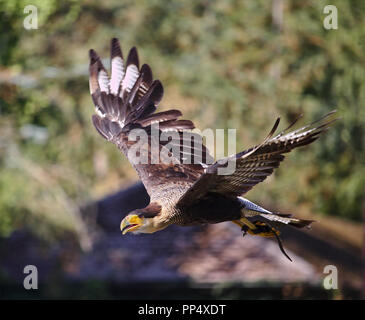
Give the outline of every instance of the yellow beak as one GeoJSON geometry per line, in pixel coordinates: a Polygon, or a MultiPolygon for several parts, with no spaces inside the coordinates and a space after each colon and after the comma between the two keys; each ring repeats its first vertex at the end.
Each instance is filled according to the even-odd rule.
{"type": "Polygon", "coordinates": [[[131,215],[133,216],[128,216],[123,219],[120,226],[123,236],[124,235],[128,232],[133,231],[139,228],[142,224],[142,220],[136,215],[131,215]]]}

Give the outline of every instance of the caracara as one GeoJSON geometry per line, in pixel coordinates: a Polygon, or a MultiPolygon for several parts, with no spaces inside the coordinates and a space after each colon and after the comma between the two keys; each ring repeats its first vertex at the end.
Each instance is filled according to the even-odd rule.
{"type": "Polygon", "coordinates": [[[301,228],[309,225],[313,221],[295,218],[290,215],[271,212],[241,197],[257,184],[266,179],[281,162],[284,158],[284,154],[297,147],[309,144],[317,139],[335,119],[328,119],[332,112],[315,122],[294,131],[289,131],[293,124],[274,137],[279,121],[279,117],[268,136],[262,143],[237,154],[215,162],[202,142],[201,136],[193,132],[194,126],[190,120],[180,120],[182,113],[176,109],[154,113],[163,96],[163,87],[159,80],[154,80],[149,65],[145,64],[140,67],[136,48],[131,49],[125,62],[119,42],[115,37],[111,42],[111,73],[110,78],[95,50],[90,50],[90,76],[89,80],[90,90],[96,113],[92,118],[93,124],[102,137],[116,145],[128,159],[136,170],[150,197],[150,203],[147,207],[130,212],[121,222],[121,233],[153,233],[174,224],[181,226],[209,224],[231,221],[240,226],[245,234],[258,235],[276,238],[283,253],[287,256],[281,245],[278,228],[285,225],[301,228]],[[235,168],[234,172],[229,174],[222,173],[230,164],[234,164],[235,168]]]}

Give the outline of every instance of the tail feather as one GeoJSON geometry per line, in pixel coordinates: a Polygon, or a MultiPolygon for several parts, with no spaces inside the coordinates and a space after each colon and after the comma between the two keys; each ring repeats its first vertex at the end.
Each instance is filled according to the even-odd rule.
{"type": "Polygon", "coordinates": [[[290,214],[286,214],[273,212],[269,211],[254,203],[242,197],[238,197],[238,199],[242,205],[243,214],[247,217],[256,217],[260,216],[270,221],[281,223],[286,225],[290,225],[298,228],[302,228],[311,224],[315,220],[311,220],[299,219],[294,217],[290,214]]]}
{"type": "Polygon", "coordinates": [[[288,217],[282,214],[261,214],[259,215],[271,221],[279,222],[284,224],[293,226],[298,228],[302,228],[310,225],[314,220],[299,219],[297,218],[288,217]]]}

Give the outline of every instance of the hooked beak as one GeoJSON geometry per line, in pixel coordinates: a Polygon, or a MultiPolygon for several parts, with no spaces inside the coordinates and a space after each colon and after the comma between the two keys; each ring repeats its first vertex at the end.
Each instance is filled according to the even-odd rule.
{"type": "Polygon", "coordinates": [[[124,223],[123,225],[122,223],[121,230],[123,235],[130,231],[135,230],[138,225],[136,224],[132,224],[124,223]]]}
{"type": "Polygon", "coordinates": [[[133,217],[128,217],[128,216],[122,220],[120,227],[122,234],[124,235],[128,232],[133,231],[139,228],[142,224],[142,222],[140,218],[132,216],[133,217]]]}

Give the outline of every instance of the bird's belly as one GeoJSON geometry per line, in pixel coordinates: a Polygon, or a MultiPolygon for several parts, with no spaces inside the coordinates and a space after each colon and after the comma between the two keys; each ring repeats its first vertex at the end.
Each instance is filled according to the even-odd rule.
{"type": "Polygon", "coordinates": [[[236,220],[241,218],[241,210],[240,205],[234,202],[228,201],[213,201],[211,202],[204,202],[197,205],[186,208],[183,213],[181,212],[179,221],[176,224],[188,226],[189,225],[209,224],[213,224],[228,221],[236,220]]]}

